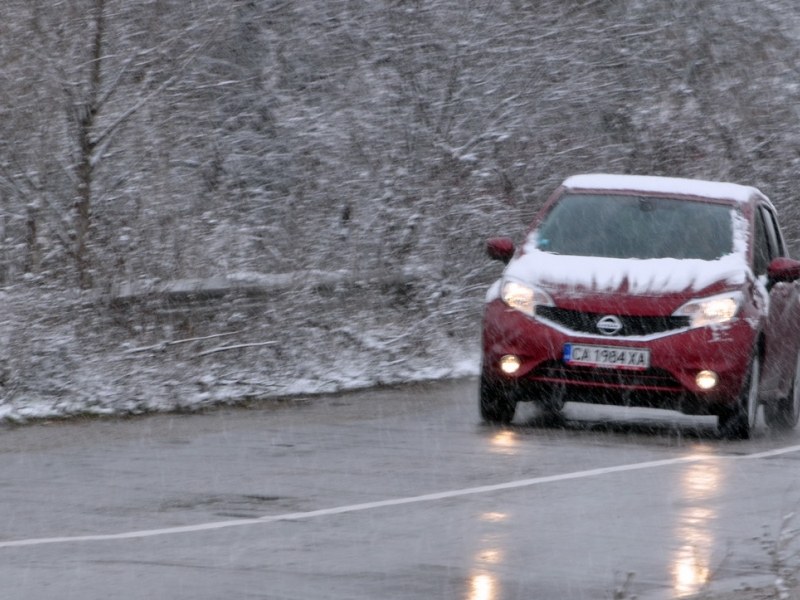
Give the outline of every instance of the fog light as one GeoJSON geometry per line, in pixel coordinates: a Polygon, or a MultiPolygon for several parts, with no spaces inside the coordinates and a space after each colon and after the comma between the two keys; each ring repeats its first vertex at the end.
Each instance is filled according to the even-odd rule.
{"type": "Polygon", "coordinates": [[[712,371],[704,370],[697,373],[696,378],[696,383],[699,388],[703,390],[709,390],[715,387],[718,382],[718,378],[717,374],[712,371]]]}
{"type": "Polygon", "coordinates": [[[517,372],[521,366],[521,362],[519,358],[513,355],[506,355],[501,358],[499,363],[502,371],[507,374],[513,374],[517,372]]]}

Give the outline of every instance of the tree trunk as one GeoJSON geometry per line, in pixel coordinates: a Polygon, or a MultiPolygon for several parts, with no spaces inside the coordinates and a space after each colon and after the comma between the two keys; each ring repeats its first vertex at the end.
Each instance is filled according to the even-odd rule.
{"type": "Polygon", "coordinates": [[[89,239],[91,227],[93,164],[95,145],[92,139],[92,133],[98,106],[102,74],[102,52],[105,29],[104,14],[105,0],[96,0],[94,19],[95,27],[90,66],[91,71],[86,101],[76,108],[79,142],[79,155],[76,169],[77,183],[75,238],[75,257],[79,284],[82,289],[89,289],[92,285],[91,268],[89,256],[89,239]]]}
{"type": "Polygon", "coordinates": [[[27,255],[24,269],[26,273],[34,273],[38,272],[40,263],[40,251],[38,237],[38,207],[33,204],[29,204],[27,208],[26,221],[26,251],[27,255]]]}

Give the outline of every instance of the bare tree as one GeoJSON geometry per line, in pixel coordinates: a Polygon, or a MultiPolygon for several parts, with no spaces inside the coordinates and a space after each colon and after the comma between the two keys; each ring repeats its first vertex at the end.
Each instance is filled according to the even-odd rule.
{"type": "Polygon", "coordinates": [[[725,4],[672,0],[653,7],[639,0],[608,2],[505,2],[489,3],[316,0],[302,3],[153,0],[133,4],[115,0],[69,0],[62,11],[47,11],[44,3],[9,0],[1,11],[4,44],[0,111],[4,114],[0,184],[5,208],[6,273],[32,270],[48,277],[69,265],[81,287],[90,286],[95,273],[107,279],[207,275],[231,269],[283,271],[309,267],[435,265],[462,280],[480,264],[480,239],[490,232],[527,221],[552,187],[570,172],[593,170],[639,172],[731,179],[759,184],[790,212],[791,173],[797,165],[795,119],[796,24],[786,0],[768,0],[755,9],[744,0],[725,4]]]}
{"type": "MultiPolygon", "coordinates": [[[[31,29],[16,28],[16,39],[24,35],[37,37],[39,51],[30,55],[12,83],[38,111],[30,116],[32,134],[3,166],[3,181],[19,200],[29,199],[26,220],[30,248],[44,231],[36,226],[43,212],[49,213],[50,232],[55,234],[73,265],[80,288],[92,287],[92,273],[105,255],[104,249],[93,248],[93,240],[107,238],[108,232],[101,232],[99,239],[94,229],[103,208],[99,204],[117,193],[127,183],[142,179],[133,173],[137,161],[155,141],[142,138],[120,140],[121,134],[153,104],[189,76],[202,50],[210,43],[224,13],[219,4],[207,3],[202,10],[185,11],[167,27],[155,20],[148,20],[145,6],[130,7],[114,0],[88,0],[69,2],[63,12],[47,11],[42,3],[22,4],[5,9],[14,10],[31,29]],[[41,88],[27,89],[24,77],[39,82],[41,88]],[[130,146],[137,141],[146,148],[130,146]],[[32,150],[41,143],[40,152],[32,150]]],[[[147,3],[163,15],[173,12],[161,0],[147,3]]],[[[168,110],[154,110],[147,117],[168,114],[168,110]]],[[[18,106],[8,110],[17,118],[22,107],[18,106]]],[[[137,191],[131,186],[122,193],[130,195],[137,191]]],[[[150,122],[146,131],[159,126],[150,122]]]]}

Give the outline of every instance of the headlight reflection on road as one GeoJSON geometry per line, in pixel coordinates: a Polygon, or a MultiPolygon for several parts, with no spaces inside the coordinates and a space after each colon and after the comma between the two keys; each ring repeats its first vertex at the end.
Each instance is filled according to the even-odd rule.
{"type": "Polygon", "coordinates": [[[490,570],[503,562],[504,556],[504,551],[500,548],[493,545],[479,551],[474,559],[475,565],[474,570],[470,577],[469,582],[468,594],[466,600],[495,600],[500,597],[499,590],[499,583],[497,577],[490,570]]]}
{"type": "Polygon", "coordinates": [[[502,552],[498,549],[489,549],[481,552],[480,557],[480,561],[486,564],[497,564],[501,562],[502,558],[502,552]]]}
{"type": "Polygon", "coordinates": [[[498,522],[505,521],[508,517],[507,513],[497,512],[485,512],[480,517],[482,521],[491,522],[498,522]]]}
{"type": "Polygon", "coordinates": [[[507,454],[515,454],[517,449],[518,443],[517,436],[514,431],[507,430],[503,430],[495,433],[490,440],[492,452],[507,454]]]}
{"type": "MultiPolygon", "coordinates": [[[[477,551],[473,558],[474,565],[468,581],[466,600],[497,600],[500,596],[500,584],[492,569],[503,563],[505,556],[502,542],[503,536],[493,531],[489,534],[482,536],[481,541],[482,548],[477,551]]],[[[507,520],[509,515],[503,512],[489,511],[483,513],[479,516],[481,522],[496,524],[507,520]]]]}
{"type": "Polygon", "coordinates": [[[714,498],[721,481],[721,474],[718,463],[711,461],[700,461],[688,465],[681,477],[680,485],[681,497],[685,505],[678,515],[676,534],[679,545],[673,556],[673,585],[678,598],[697,594],[708,581],[711,573],[711,563],[714,540],[711,524],[718,516],[714,507],[714,498]]]}
{"type": "Polygon", "coordinates": [[[470,580],[470,585],[469,594],[466,600],[496,600],[498,597],[497,583],[496,579],[493,575],[486,573],[480,573],[472,576],[470,580]]]}

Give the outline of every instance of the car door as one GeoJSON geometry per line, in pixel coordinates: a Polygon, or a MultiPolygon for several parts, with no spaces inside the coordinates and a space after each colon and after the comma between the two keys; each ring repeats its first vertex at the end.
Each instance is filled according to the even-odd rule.
{"type": "Polygon", "coordinates": [[[765,329],[765,349],[761,382],[762,395],[766,397],[781,397],[787,394],[793,377],[798,353],[798,336],[791,333],[800,321],[800,302],[798,298],[799,291],[797,282],[780,282],[770,285],[766,280],[766,269],[769,263],[776,258],[788,256],[774,210],[768,204],[761,204],[757,207],[754,221],[755,231],[754,264],[755,274],[767,284],[769,293],[769,305],[765,329]]]}

